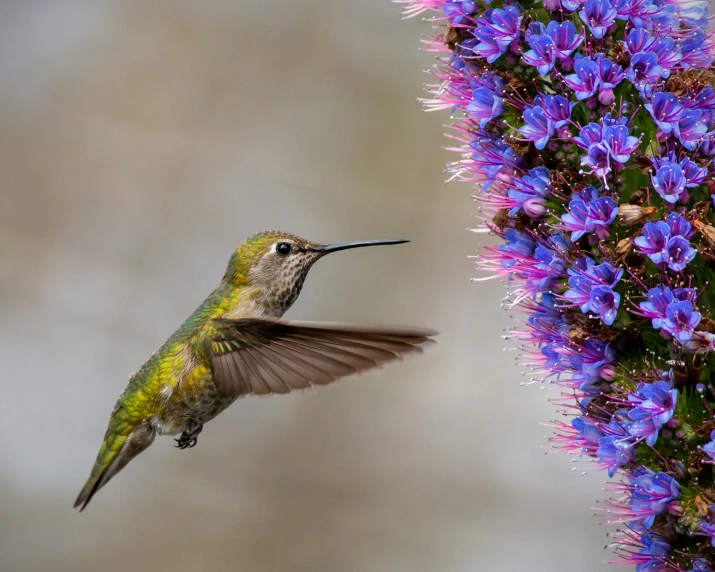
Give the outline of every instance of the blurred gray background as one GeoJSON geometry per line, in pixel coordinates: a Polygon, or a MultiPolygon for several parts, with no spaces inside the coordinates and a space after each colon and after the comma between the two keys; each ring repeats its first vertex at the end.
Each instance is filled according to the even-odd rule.
{"type": "Polygon", "coordinates": [[[444,185],[443,114],[422,114],[416,101],[433,56],[417,51],[427,23],[400,20],[400,8],[384,0],[322,0],[251,2],[233,0],[69,1],[4,0],[0,7],[0,256],[2,394],[0,428],[0,571],[227,571],[394,572],[504,570],[605,570],[604,531],[589,509],[600,495],[603,475],[580,477],[564,455],[544,455],[544,423],[556,413],[536,386],[522,388],[513,352],[502,352],[501,331],[511,322],[499,306],[503,286],[499,282],[469,283],[475,273],[468,258],[483,237],[464,232],[475,209],[468,185],[444,185]],[[318,391],[239,402],[206,427],[195,450],[178,451],[170,438],[160,439],[104,489],[81,516],[70,508],[98,450],[110,411],[128,377],[218,283],[234,246],[251,233],[274,227],[324,242],[376,238],[410,238],[411,245],[351,251],[326,258],[312,270],[301,298],[287,316],[298,319],[409,323],[440,329],[439,344],[422,357],[318,391]]]}

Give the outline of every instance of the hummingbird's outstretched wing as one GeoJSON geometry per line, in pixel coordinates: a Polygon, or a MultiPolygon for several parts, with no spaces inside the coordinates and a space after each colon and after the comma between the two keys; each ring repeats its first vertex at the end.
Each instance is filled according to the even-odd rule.
{"type": "Polygon", "coordinates": [[[211,342],[211,364],[217,389],[223,397],[284,393],[317,385],[325,385],[343,377],[377,367],[388,362],[401,359],[404,354],[422,351],[422,347],[435,342],[431,338],[437,332],[426,329],[394,326],[367,326],[332,323],[289,322],[280,320],[247,318],[243,319],[215,319],[214,323],[217,333],[211,342]]]}

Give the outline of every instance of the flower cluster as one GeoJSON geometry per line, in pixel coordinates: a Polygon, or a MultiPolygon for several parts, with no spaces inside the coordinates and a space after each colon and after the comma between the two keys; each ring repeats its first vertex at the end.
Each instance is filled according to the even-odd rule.
{"type": "Polygon", "coordinates": [[[715,296],[715,176],[715,73],[710,71],[715,52],[704,0],[404,0],[408,17],[429,12],[438,32],[429,39],[430,50],[443,53],[431,73],[435,80],[424,103],[427,110],[450,110],[457,160],[447,166],[452,178],[472,183],[480,209],[481,229],[504,239],[500,246],[487,246],[476,260],[477,268],[505,279],[508,288],[506,305],[523,313],[521,322],[507,337],[521,348],[519,361],[533,371],[533,379],[555,384],[563,392],[553,398],[568,419],[554,422],[553,447],[592,462],[615,480],[605,517],[621,526],[614,535],[616,555],[639,570],[714,571],[715,565],[715,319],[711,309],[715,296]]]}

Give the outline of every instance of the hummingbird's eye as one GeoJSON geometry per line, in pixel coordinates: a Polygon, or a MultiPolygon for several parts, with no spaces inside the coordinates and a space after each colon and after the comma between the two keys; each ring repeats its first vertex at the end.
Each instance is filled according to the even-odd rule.
{"type": "Polygon", "coordinates": [[[284,256],[286,256],[291,253],[292,247],[293,246],[289,243],[281,242],[276,245],[276,251],[279,255],[284,256]]]}

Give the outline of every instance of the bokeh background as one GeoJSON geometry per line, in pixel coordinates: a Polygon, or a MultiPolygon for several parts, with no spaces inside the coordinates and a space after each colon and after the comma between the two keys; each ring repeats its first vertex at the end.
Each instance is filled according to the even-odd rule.
{"type": "Polygon", "coordinates": [[[399,7],[384,0],[309,0],[260,3],[231,0],[72,1],[6,0],[0,4],[0,354],[3,369],[0,408],[0,569],[4,572],[65,571],[211,571],[410,572],[494,570],[605,571],[604,531],[589,509],[602,494],[602,474],[582,476],[564,455],[544,455],[545,422],[555,415],[544,391],[520,385],[520,371],[500,337],[510,318],[499,307],[503,284],[468,282],[475,273],[467,257],[486,236],[467,233],[474,208],[467,185],[443,185],[445,114],[422,114],[416,101],[433,56],[418,52],[420,35],[429,29],[420,20],[401,21],[399,7]],[[81,516],[70,508],[98,450],[110,410],[129,376],[218,283],[234,246],[253,232],[275,227],[323,242],[377,238],[410,238],[410,245],[350,251],[322,260],[311,272],[303,294],[288,316],[297,319],[409,323],[440,329],[439,344],[422,357],[318,391],[284,397],[240,401],[206,427],[195,450],[178,451],[170,438],[160,439],[104,489],[81,516]]]}

